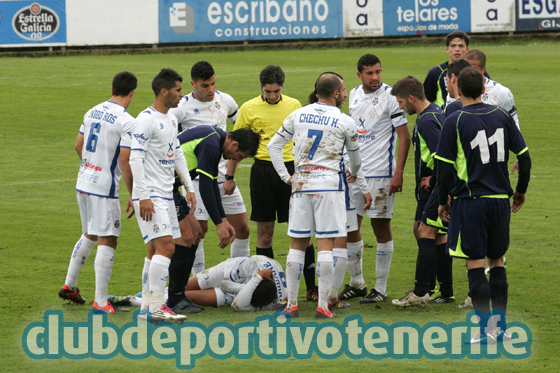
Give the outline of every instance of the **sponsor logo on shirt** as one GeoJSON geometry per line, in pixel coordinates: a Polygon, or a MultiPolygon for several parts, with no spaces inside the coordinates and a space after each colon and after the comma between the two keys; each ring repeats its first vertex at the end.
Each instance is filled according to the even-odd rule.
{"type": "Polygon", "coordinates": [[[92,164],[93,163],[88,162],[87,159],[83,159],[81,165],[82,166],[86,168],[93,169],[91,170],[98,171],[102,171],[102,168],[92,164]]]}
{"type": "Polygon", "coordinates": [[[358,126],[357,131],[359,134],[363,134],[367,132],[367,130],[364,125],[365,119],[362,120],[361,118],[358,119],[360,123],[358,126]]]}
{"type": "Polygon", "coordinates": [[[330,169],[326,167],[316,166],[298,166],[298,172],[318,171],[325,171],[330,169]]]}
{"type": "Polygon", "coordinates": [[[173,143],[168,143],[169,147],[167,154],[168,159],[169,158],[172,158],[174,155],[173,143]],[[172,154],[169,154],[170,153],[172,154]]]}

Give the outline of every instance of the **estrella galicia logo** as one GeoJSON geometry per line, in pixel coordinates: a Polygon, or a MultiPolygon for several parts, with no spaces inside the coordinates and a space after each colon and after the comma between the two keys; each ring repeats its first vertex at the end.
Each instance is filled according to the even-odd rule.
{"type": "Polygon", "coordinates": [[[38,41],[46,40],[56,34],[60,25],[60,20],[56,12],[46,6],[42,6],[38,3],[34,3],[29,6],[21,9],[14,15],[13,22],[13,29],[19,36],[27,40],[38,41]]]}

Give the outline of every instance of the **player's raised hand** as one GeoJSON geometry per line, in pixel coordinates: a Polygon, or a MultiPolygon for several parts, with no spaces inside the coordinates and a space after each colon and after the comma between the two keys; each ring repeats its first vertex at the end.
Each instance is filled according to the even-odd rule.
{"type": "Polygon", "coordinates": [[[194,192],[187,192],[186,197],[187,203],[190,209],[189,210],[189,215],[193,214],[196,209],[196,197],[194,192]]]}
{"type": "Polygon", "coordinates": [[[364,211],[366,211],[370,209],[373,200],[371,194],[371,193],[367,192],[369,193],[363,194],[363,196],[365,205],[363,208],[364,211]]]}
{"type": "Polygon", "coordinates": [[[518,212],[522,207],[525,201],[525,194],[522,194],[516,191],[515,191],[512,199],[511,210],[514,213],[518,212]]]}
{"type": "Polygon", "coordinates": [[[133,205],[132,198],[130,195],[127,202],[127,206],[126,211],[128,213],[127,215],[127,219],[130,219],[134,214],[135,213],[133,205]],[[130,209],[130,213],[129,211],[130,209]]]}
{"type": "Polygon", "coordinates": [[[155,210],[152,202],[149,198],[144,200],[140,200],[139,205],[140,203],[140,214],[141,218],[145,221],[150,221],[152,220],[152,216],[155,212],[155,210]]]}

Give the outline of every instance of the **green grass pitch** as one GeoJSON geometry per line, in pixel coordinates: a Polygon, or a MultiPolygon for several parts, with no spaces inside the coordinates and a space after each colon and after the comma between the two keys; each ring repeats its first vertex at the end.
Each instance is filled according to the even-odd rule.
{"type": "MultiPolygon", "coordinates": [[[[31,359],[22,350],[22,334],[26,326],[42,319],[45,310],[62,310],[65,321],[85,322],[94,296],[94,252],[80,274],[79,286],[88,303],[84,306],[65,305],[56,295],[64,281],[71,251],[81,232],[79,213],[74,190],[79,162],[73,146],[84,114],[91,107],[109,98],[112,77],[117,71],[130,70],[139,77],[139,86],[128,112],[135,116],[154,101],[150,81],[162,67],[172,67],[185,76],[184,93],[190,92],[190,68],[195,61],[204,60],[211,62],[217,74],[217,88],[232,95],[239,105],[259,94],[258,74],[267,63],[281,65],[287,75],[283,93],[305,102],[320,72],[335,71],[344,76],[348,90],[360,84],[356,74],[356,61],[365,53],[377,54],[382,61],[384,82],[391,85],[406,75],[415,75],[422,81],[430,68],[446,60],[444,46],[413,45],[367,49],[329,49],[134,55],[31,58],[1,58],[0,63],[0,100],[1,104],[0,150],[0,371],[156,371],[176,370],[175,360],[162,360],[152,357],[142,360],[130,360],[120,355],[108,360],[31,359]]],[[[524,208],[512,217],[510,249],[507,254],[510,289],[508,321],[522,322],[531,329],[533,340],[531,357],[523,360],[421,359],[353,360],[344,355],[332,361],[314,356],[303,361],[292,358],[267,361],[258,357],[247,360],[232,358],[223,361],[206,356],[196,361],[195,371],[291,371],[313,369],[340,371],[405,371],[460,372],[476,370],[498,372],[555,372],[560,370],[557,338],[560,322],[559,279],[560,205],[558,181],[560,177],[560,135],[557,127],[560,45],[554,42],[525,43],[472,45],[486,53],[488,70],[493,79],[507,86],[514,93],[522,130],[533,159],[532,176],[524,208]]],[[[448,324],[464,320],[467,312],[456,307],[467,294],[468,283],[463,262],[455,261],[454,272],[456,304],[432,305],[425,308],[395,309],[389,302],[412,288],[417,247],[411,231],[415,207],[412,150],[406,165],[403,193],[398,195],[392,224],[395,248],[388,286],[388,301],[377,308],[351,300],[352,307],[341,312],[335,321],[341,323],[346,316],[360,314],[366,322],[378,321],[389,325],[402,320],[424,325],[434,320],[448,324]]],[[[145,247],[135,220],[124,220],[109,292],[118,296],[139,292],[145,247]]],[[[237,313],[227,307],[189,316],[189,320],[208,325],[220,321],[235,323],[250,321],[265,313],[237,313]]],[[[375,239],[366,219],[362,228],[365,243],[364,276],[370,287],[375,282],[375,239]]],[[[207,268],[228,258],[229,249],[220,250],[212,224],[205,242],[207,268]]],[[[273,247],[278,260],[284,265],[289,246],[286,223],[276,227],[273,247]]],[[[250,211],[248,179],[251,160],[245,160],[235,176],[250,211]]],[[[303,283],[300,298],[302,322],[313,322],[314,305],[304,300],[303,283]]],[[[109,315],[109,320],[120,326],[130,321],[131,314],[109,315]]],[[[254,255],[256,240],[256,226],[251,222],[251,247],[254,255]]],[[[126,187],[121,182],[121,196],[127,197],[126,187]]],[[[409,130],[416,120],[409,117],[409,130]]]]}

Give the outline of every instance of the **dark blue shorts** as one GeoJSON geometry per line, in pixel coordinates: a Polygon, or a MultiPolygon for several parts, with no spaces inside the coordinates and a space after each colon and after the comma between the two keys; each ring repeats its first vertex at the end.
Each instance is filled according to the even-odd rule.
{"type": "Polygon", "coordinates": [[[474,260],[487,258],[497,259],[503,256],[509,247],[509,229],[511,212],[508,198],[482,198],[478,197],[475,199],[461,198],[453,200],[451,208],[450,219],[447,242],[447,246],[450,256],[454,257],[474,260]]]}
{"type": "Polygon", "coordinates": [[[187,201],[185,197],[179,192],[175,192],[174,195],[174,200],[177,216],[178,221],[182,220],[189,214],[190,208],[187,203],[187,201]]]}
{"type": "Polygon", "coordinates": [[[438,195],[438,186],[436,185],[432,193],[426,203],[424,209],[421,220],[424,224],[438,228],[439,228],[439,234],[446,234],[448,229],[448,223],[441,220],[438,213],[439,204],[438,195]]]}
{"type": "Polygon", "coordinates": [[[426,204],[428,201],[428,199],[422,199],[418,201],[417,202],[417,207],[414,220],[418,222],[421,221],[423,212],[426,204]]]}

